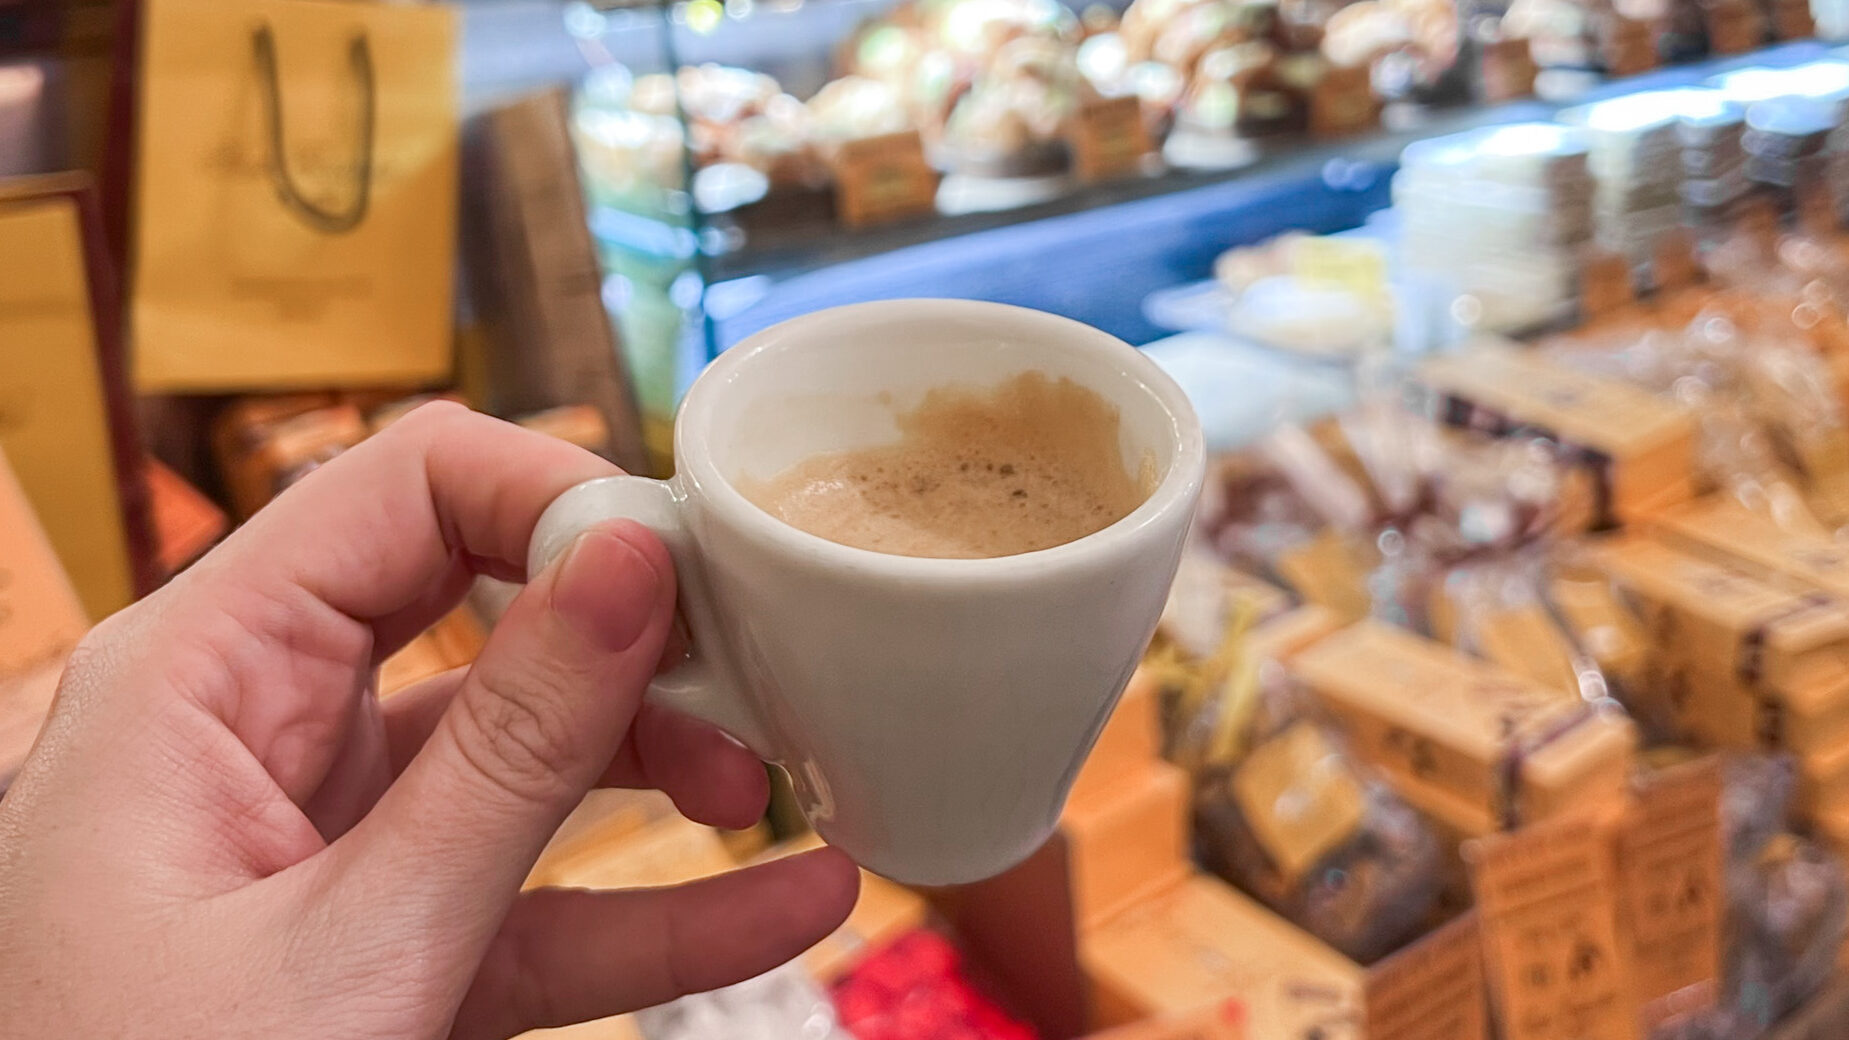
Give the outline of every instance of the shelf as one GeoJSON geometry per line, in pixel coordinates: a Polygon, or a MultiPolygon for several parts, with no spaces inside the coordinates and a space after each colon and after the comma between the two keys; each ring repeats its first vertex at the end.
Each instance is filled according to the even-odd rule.
{"type": "Polygon", "coordinates": [[[959,214],[854,231],[821,217],[758,234],[737,251],[708,257],[706,270],[710,283],[760,276],[782,279],[931,242],[1259,177],[1299,178],[1320,176],[1331,161],[1371,164],[1388,173],[1396,165],[1400,150],[1413,141],[1486,125],[1532,119],[1548,119],[1562,107],[1638,91],[1699,84],[1714,74],[1741,67],[1794,65],[1826,56],[1830,47],[1817,41],[1807,40],[1774,45],[1756,52],[1655,70],[1638,76],[1601,82],[1576,96],[1545,101],[1530,99],[1500,105],[1389,112],[1394,128],[1349,138],[1325,140],[1282,139],[1256,142],[1254,161],[1239,168],[1208,171],[1172,169],[1160,175],[1078,187],[1050,201],[998,212],[959,214]]]}

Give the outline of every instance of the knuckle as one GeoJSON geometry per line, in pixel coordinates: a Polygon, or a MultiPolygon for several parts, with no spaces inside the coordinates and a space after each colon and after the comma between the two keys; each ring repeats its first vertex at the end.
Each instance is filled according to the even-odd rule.
{"type": "Polygon", "coordinates": [[[564,704],[563,685],[537,671],[514,677],[500,671],[479,671],[472,677],[474,689],[459,698],[462,749],[475,768],[494,784],[525,801],[550,803],[570,791],[577,763],[584,757],[583,739],[564,704]]]}

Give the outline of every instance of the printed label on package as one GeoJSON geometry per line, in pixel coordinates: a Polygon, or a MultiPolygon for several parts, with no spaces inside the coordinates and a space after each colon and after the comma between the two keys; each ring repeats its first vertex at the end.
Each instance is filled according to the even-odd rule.
{"type": "Polygon", "coordinates": [[[1589,822],[1566,821],[1531,826],[1515,833],[1481,840],[1466,847],[1502,1037],[1506,1040],[1639,1040],[1626,969],[1616,934],[1614,889],[1606,836],[1589,822]]]}

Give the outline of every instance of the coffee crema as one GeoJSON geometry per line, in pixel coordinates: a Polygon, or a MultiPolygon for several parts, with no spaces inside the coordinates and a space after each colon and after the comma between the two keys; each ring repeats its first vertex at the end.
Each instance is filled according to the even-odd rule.
{"type": "Polygon", "coordinates": [[[949,387],[931,390],[917,408],[897,417],[901,437],[892,444],[815,455],[766,481],[740,481],[739,490],[756,505],[785,523],[837,543],[892,555],[941,558],[983,558],[1013,555],[1060,545],[1099,531],[1136,510],[1154,486],[1154,460],[1146,460],[1135,477],[1126,472],[1121,456],[1119,411],[1098,394],[1066,378],[1053,379],[1041,372],[1024,372],[988,389],[949,387]]]}

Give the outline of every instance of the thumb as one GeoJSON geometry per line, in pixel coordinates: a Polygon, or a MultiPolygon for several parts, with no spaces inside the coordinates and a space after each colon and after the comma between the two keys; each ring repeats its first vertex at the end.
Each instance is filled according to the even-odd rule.
{"type": "Polygon", "coordinates": [[[432,920],[453,920],[476,934],[449,937],[466,945],[473,939],[485,946],[545,843],[600,776],[623,741],[658,662],[671,621],[675,584],[671,557],[652,532],[625,519],[590,529],[520,593],[505,613],[428,741],[370,814],[335,845],[336,861],[370,877],[362,889],[389,891],[411,902],[429,901],[432,920]]]}

